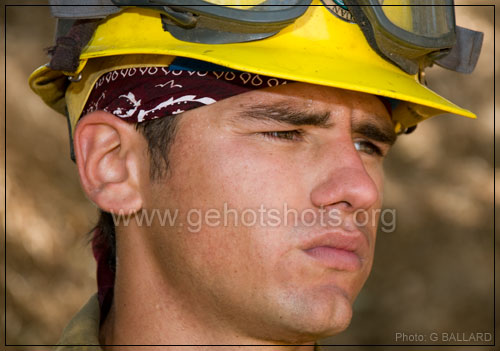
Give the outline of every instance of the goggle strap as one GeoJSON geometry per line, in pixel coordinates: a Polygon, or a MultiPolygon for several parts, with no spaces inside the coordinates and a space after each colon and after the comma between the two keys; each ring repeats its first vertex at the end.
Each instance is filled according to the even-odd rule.
{"type": "Polygon", "coordinates": [[[57,18],[71,19],[94,18],[104,18],[110,15],[121,11],[121,8],[117,7],[109,0],[88,0],[84,1],[78,0],[49,0],[52,15],[57,18]]]}
{"type": "Polygon", "coordinates": [[[484,36],[483,32],[480,32],[457,26],[456,27],[456,43],[447,55],[434,61],[435,63],[444,68],[462,73],[471,73],[474,69],[477,63],[480,54],[484,36]]]}
{"type": "Polygon", "coordinates": [[[80,60],[79,59],[82,50],[89,41],[98,25],[98,20],[90,19],[71,21],[66,20],[62,25],[64,28],[60,27],[58,22],[58,35],[60,31],[67,30],[67,25],[72,24],[68,31],[62,36],[57,36],[56,45],[48,49],[48,53],[52,56],[49,65],[50,69],[68,72],[74,72],[78,69],[80,60]]]}

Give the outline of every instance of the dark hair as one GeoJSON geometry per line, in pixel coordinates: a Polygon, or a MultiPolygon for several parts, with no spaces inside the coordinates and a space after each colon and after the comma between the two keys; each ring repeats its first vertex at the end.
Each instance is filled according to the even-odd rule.
{"type": "MultiPolygon", "coordinates": [[[[167,174],[169,166],[168,154],[175,137],[178,123],[182,114],[179,114],[143,122],[136,124],[136,130],[145,137],[148,144],[148,151],[150,163],[150,180],[157,181],[163,179],[167,174]]],[[[115,226],[113,216],[109,213],[99,209],[99,218],[97,224],[92,230],[94,236],[93,240],[106,241],[111,249],[111,253],[109,263],[110,268],[115,272],[116,262],[116,249],[115,226]]]]}

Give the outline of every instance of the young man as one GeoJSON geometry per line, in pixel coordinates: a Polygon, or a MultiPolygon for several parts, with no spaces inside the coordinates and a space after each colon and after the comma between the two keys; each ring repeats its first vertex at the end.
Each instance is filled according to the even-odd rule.
{"type": "MultiPolygon", "coordinates": [[[[377,224],[382,205],[383,159],[399,133],[442,111],[474,116],[421,86],[414,78],[437,54],[421,47],[417,58],[408,54],[414,47],[392,52],[385,36],[363,28],[375,49],[371,49],[355,22],[367,17],[375,28],[388,28],[370,12],[359,12],[359,7],[317,3],[310,7],[297,3],[286,26],[277,20],[249,34],[248,23],[241,23],[231,8],[191,8],[166,7],[161,9],[119,8],[104,21],[78,21],[58,39],[50,66],[33,73],[31,85],[54,108],[67,111],[75,156],[84,192],[104,212],[93,243],[99,266],[99,292],[67,327],[60,345],[217,345],[289,345],[289,349],[313,349],[316,339],[342,332],[350,322],[353,302],[371,270],[377,224]],[[228,32],[213,32],[221,16],[234,25],[228,32]],[[173,213],[174,220],[167,223],[153,213],[173,213]],[[71,72],[71,84],[60,71],[71,72]],[[145,214],[154,220],[142,223],[145,214]]],[[[271,18],[278,13],[239,9],[238,14],[271,18]]],[[[457,68],[467,66],[455,52],[455,60],[440,63],[457,68]]],[[[447,13],[440,19],[454,32],[447,13]]],[[[395,13],[386,16],[400,24],[395,13]]],[[[447,50],[454,45],[444,43],[440,50],[447,50]]]]}

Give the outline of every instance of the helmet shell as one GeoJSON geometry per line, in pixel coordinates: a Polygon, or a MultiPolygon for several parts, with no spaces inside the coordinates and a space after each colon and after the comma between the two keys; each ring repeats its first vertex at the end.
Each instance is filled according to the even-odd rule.
{"type": "MultiPolygon", "coordinates": [[[[456,105],[432,91],[419,82],[417,75],[410,75],[382,58],[370,47],[358,25],[346,21],[337,17],[319,1],[315,0],[303,16],[277,34],[266,39],[242,43],[220,44],[205,44],[185,42],[176,39],[163,29],[159,11],[135,7],[129,7],[116,14],[109,16],[100,23],[91,39],[80,55],[80,65],[77,72],[67,74],[78,75],[87,71],[84,78],[79,83],[70,83],[68,91],[62,94],[60,81],[52,91],[61,99],[65,96],[71,122],[75,124],[81,113],[94,82],[98,79],[94,72],[101,74],[114,69],[133,66],[126,56],[138,66],[168,65],[172,56],[183,56],[210,62],[238,70],[308,83],[345,89],[383,96],[401,101],[392,111],[395,128],[399,132],[428,118],[443,113],[451,113],[467,117],[476,118],[473,113],[456,105]],[[97,69],[90,63],[97,59],[108,63],[97,69]]],[[[46,97],[50,80],[55,82],[63,73],[55,73],[45,66],[33,73],[30,82],[33,89],[43,98],[39,87],[43,85],[46,97]]],[[[61,111],[61,102],[54,104],[57,99],[53,97],[43,99],[61,111]]]]}

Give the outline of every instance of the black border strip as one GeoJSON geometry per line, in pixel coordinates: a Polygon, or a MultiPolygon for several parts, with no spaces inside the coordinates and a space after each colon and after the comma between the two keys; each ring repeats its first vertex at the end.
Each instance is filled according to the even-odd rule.
{"type": "MultiPolygon", "coordinates": [[[[362,347],[366,346],[373,347],[487,347],[496,346],[496,220],[495,216],[496,210],[495,196],[496,192],[496,137],[495,133],[496,121],[496,59],[496,4],[465,4],[463,5],[455,5],[456,7],[469,6],[480,6],[478,7],[492,6],[494,14],[493,19],[494,24],[493,29],[493,71],[494,75],[493,98],[493,144],[494,148],[493,153],[494,157],[493,168],[494,175],[493,180],[494,189],[493,200],[493,219],[494,223],[493,242],[493,270],[494,274],[493,297],[493,344],[469,344],[465,345],[455,344],[416,345],[414,344],[321,344],[320,347],[362,347]]],[[[7,344],[7,256],[7,239],[6,235],[7,229],[7,204],[6,200],[7,192],[7,175],[6,171],[7,165],[7,145],[6,141],[7,133],[7,100],[6,96],[7,82],[7,7],[31,7],[50,6],[48,5],[34,4],[30,5],[28,4],[14,5],[4,4],[4,102],[4,129],[4,184],[5,194],[4,203],[5,209],[4,226],[4,280],[4,346],[9,347],[18,347],[35,346],[40,347],[47,346],[54,347],[62,345],[51,344],[7,344]]],[[[217,345],[143,345],[139,344],[135,345],[119,344],[121,345],[63,345],[65,347],[88,346],[117,346],[121,347],[128,346],[153,347],[164,346],[204,346],[227,347],[242,346],[265,347],[270,345],[227,345],[223,344],[217,345]]],[[[298,346],[304,345],[273,345],[273,347],[298,346]]],[[[76,5],[79,6],[87,6],[85,5],[76,5]]]]}

